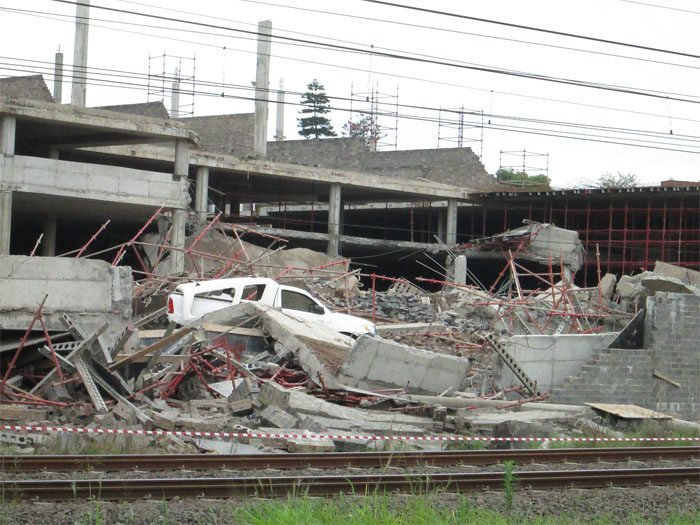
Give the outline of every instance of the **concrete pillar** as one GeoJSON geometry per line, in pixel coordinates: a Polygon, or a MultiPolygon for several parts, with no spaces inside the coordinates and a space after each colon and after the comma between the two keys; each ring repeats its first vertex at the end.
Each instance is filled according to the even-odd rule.
{"type": "Polygon", "coordinates": [[[282,78],[279,82],[279,87],[277,95],[276,122],[276,129],[275,140],[279,142],[284,140],[285,136],[284,135],[284,83],[282,78]]]}
{"type": "Polygon", "coordinates": [[[185,232],[187,213],[185,209],[172,209],[172,216],[171,245],[173,249],[170,254],[171,264],[171,273],[176,274],[184,273],[184,254],[183,250],[185,246],[185,232]]]}
{"type": "Polygon", "coordinates": [[[0,190],[0,255],[10,255],[11,226],[12,208],[12,191],[0,190]]]}
{"type": "Polygon", "coordinates": [[[262,21],[258,24],[258,37],[257,60],[255,92],[254,141],[254,155],[258,157],[266,157],[269,84],[269,69],[271,45],[271,40],[270,38],[272,25],[270,20],[262,21]]]}
{"type": "Polygon", "coordinates": [[[63,69],[63,65],[64,59],[63,53],[59,50],[55,55],[55,61],[54,84],[53,95],[55,103],[61,104],[62,102],[63,69]]]}
{"type": "Polygon", "coordinates": [[[41,243],[41,256],[48,257],[55,257],[56,252],[57,217],[54,215],[49,215],[44,222],[43,227],[43,235],[41,243]]]}
{"type": "Polygon", "coordinates": [[[458,255],[454,261],[454,282],[464,285],[466,285],[467,271],[467,260],[465,255],[458,255]]]}
{"type": "Polygon", "coordinates": [[[16,118],[13,116],[0,116],[0,154],[9,157],[14,156],[15,152],[15,144],[16,118]]]}
{"type": "MultiPolygon", "coordinates": [[[[172,218],[171,245],[175,249],[171,251],[171,273],[180,273],[184,272],[184,254],[181,250],[185,248],[185,231],[187,215],[187,209],[172,209],[172,218]]],[[[187,140],[183,139],[177,139],[175,147],[174,172],[173,177],[175,181],[181,181],[186,182],[189,170],[189,144],[187,140]]]]}
{"type": "Polygon", "coordinates": [[[48,151],[49,158],[55,160],[59,160],[60,156],[59,150],[56,148],[49,148],[49,153],[48,151]]]}
{"type": "Polygon", "coordinates": [[[170,118],[179,118],[179,109],[180,105],[179,100],[180,85],[179,78],[179,71],[176,67],[175,72],[175,79],[172,84],[171,99],[171,105],[170,118]]]}
{"type": "Polygon", "coordinates": [[[441,241],[445,242],[445,230],[446,214],[443,214],[441,210],[438,215],[437,230],[437,236],[441,241]]]}
{"type": "Polygon", "coordinates": [[[457,214],[458,208],[456,199],[448,199],[447,213],[446,222],[446,236],[445,243],[449,245],[456,244],[457,240],[457,214]]]}
{"type": "Polygon", "coordinates": [[[86,92],[88,48],[89,10],[90,4],[90,0],[77,0],[76,5],[76,23],[74,43],[73,75],[71,97],[71,104],[78,106],[85,107],[86,103],[86,92]]]}
{"type": "Polygon", "coordinates": [[[198,166],[196,176],[195,210],[195,211],[199,220],[204,221],[206,220],[208,200],[208,191],[209,169],[208,167],[199,167],[198,166]]]}
{"type": "Polygon", "coordinates": [[[189,171],[189,142],[185,139],[177,139],[176,141],[174,165],[174,174],[175,180],[180,180],[187,179],[189,171]]]}
{"type": "Polygon", "coordinates": [[[342,199],[341,186],[338,182],[330,185],[329,200],[328,223],[328,231],[329,239],[327,247],[327,255],[331,257],[335,257],[339,255],[339,238],[341,227],[341,217],[342,199]]]}

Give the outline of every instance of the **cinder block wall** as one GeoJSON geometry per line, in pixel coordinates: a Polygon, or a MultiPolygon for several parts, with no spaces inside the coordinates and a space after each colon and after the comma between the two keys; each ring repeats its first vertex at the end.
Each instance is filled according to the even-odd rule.
{"type": "Polygon", "coordinates": [[[362,138],[338,138],[333,139],[268,142],[268,157],[274,161],[371,173],[382,175],[415,179],[425,179],[448,184],[485,189],[495,183],[495,178],[488,174],[479,159],[470,148],[455,148],[385,151],[369,151],[362,138]]]}
{"type": "Polygon", "coordinates": [[[588,402],[615,403],[631,403],[653,410],[675,414],[693,421],[700,421],[700,296],[686,294],[658,293],[647,298],[643,349],[624,349],[608,348],[599,350],[578,376],[568,378],[561,387],[551,389],[550,402],[577,404],[588,402]],[[681,385],[677,387],[653,375],[655,371],[681,385]]]}

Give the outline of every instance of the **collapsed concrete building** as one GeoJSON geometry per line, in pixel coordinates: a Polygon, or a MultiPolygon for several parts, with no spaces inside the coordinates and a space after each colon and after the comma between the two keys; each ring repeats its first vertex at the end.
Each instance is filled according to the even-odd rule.
{"type": "MultiPolygon", "coordinates": [[[[0,81],[0,419],[171,429],[265,428],[376,433],[478,433],[497,436],[512,421],[530,421],[529,432],[567,434],[593,423],[614,404],[636,404],[652,412],[643,418],[698,420],[698,311],[697,234],[699,186],[621,191],[574,191],[514,194],[493,189],[494,182],[470,149],[370,152],[359,139],[268,143],[268,158],[254,157],[251,114],[171,119],[160,103],[84,108],[53,103],[40,77],[0,81]],[[334,308],[377,321],[379,336],[354,340],[271,309],[236,306],[203,318],[196,328],[178,328],[164,321],[166,295],[181,281],[256,274],[310,288],[334,308]],[[659,229],[651,212],[657,195],[665,201],[659,229]],[[614,227],[623,204],[622,245],[614,227]],[[367,257],[377,266],[368,272],[360,261],[367,257]],[[586,227],[577,229],[584,208],[586,227]],[[36,93],[36,101],[17,96],[36,93]]],[[[262,443],[287,450],[345,448],[349,443],[291,441],[262,443]]],[[[221,445],[198,442],[200,449],[221,450],[221,445]]]]}

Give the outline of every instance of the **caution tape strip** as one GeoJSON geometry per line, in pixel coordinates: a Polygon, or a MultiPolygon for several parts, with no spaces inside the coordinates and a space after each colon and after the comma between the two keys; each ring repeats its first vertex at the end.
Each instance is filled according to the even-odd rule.
{"type": "Polygon", "coordinates": [[[170,436],[200,438],[214,437],[219,438],[245,438],[329,440],[377,441],[466,442],[568,442],[573,443],[588,442],[700,442],[700,437],[540,437],[490,437],[451,435],[431,436],[335,434],[307,433],[228,432],[224,431],[191,431],[127,429],[47,426],[19,425],[0,425],[0,430],[8,431],[36,433],[129,435],[136,436],[170,436]]]}

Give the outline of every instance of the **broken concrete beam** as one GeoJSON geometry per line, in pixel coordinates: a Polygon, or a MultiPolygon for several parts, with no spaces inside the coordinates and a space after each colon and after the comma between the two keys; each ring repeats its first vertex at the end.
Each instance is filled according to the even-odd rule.
{"type": "Polygon", "coordinates": [[[652,294],[659,292],[681,293],[688,294],[696,294],[700,293],[700,290],[691,285],[684,283],[680,279],[652,274],[641,279],[641,285],[652,294]]]}
{"type": "Polygon", "coordinates": [[[267,382],[262,386],[259,399],[263,404],[276,406],[298,417],[305,415],[319,416],[334,419],[351,421],[360,428],[369,423],[385,424],[387,429],[394,428],[399,425],[411,425],[425,429],[432,428],[432,419],[393,412],[374,411],[337,405],[296,390],[285,389],[273,382],[267,382]]]}
{"type": "Polygon", "coordinates": [[[690,269],[681,267],[660,261],[655,261],[654,273],[664,277],[670,277],[678,279],[685,283],[693,286],[696,288],[700,289],[700,271],[690,269]]]}
{"type": "Polygon", "coordinates": [[[336,419],[308,414],[300,418],[299,428],[309,429],[315,432],[326,433],[332,434],[337,433],[347,434],[348,433],[380,435],[390,434],[411,435],[424,435],[428,424],[427,419],[425,425],[419,426],[409,424],[392,422],[358,421],[359,420],[336,419]]]}
{"type": "Polygon", "coordinates": [[[253,403],[251,399],[231,400],[229,399],[226,406],[227,409],[230,414],[236,416],[242,416],[250,414],[253,412],[253,403]]]}
{"type": "Polygon", "coordinates": [[[236,385],[232,392],[227,399],[234,401],[249,399],[253,396],[259,394],[260,390],[257,380],[251,377],[248,377],[236,380],[236,385]]]}
{"type": "Polygon", "coordinates": [[[439,394],[450,388],[458,390],[462,387],[469,369],[469,362],[466,358],[435,353],[390,341],[374,336],[361,336],[356,342],[347,360],[340,369],[338,376],[340,382],[349,386],[367,389],[392,388],[405,388],[408,392],[420,393],[439,394]]]}
{"type": "Polygon", "coordinates": [[[316,385],[326,388],[337,389],[343,387],[335,378],[336,373],[349,354],[349,350],[352,344],[353,339],[332,330],[321,323],[294,317],[269,308],[260,318],[264,329],[275,342],[275,348],[278,354],[289,353],[298,359],[300,365],[316,385]]]}
{"type": "Polygon", "coordinates": [[[143,410],[152,420],[154,425],[159,428],[165,430],[175,430],[179,417],[179,413],[176,411],[162,412],[158,412],[148,409],[143,410]]]}
{"type": "Polygon", "coordinates": [[[264,424],[279,428],[296,428],[299,420],[294,416],[286,412],[277,406],[269,405],[264,408],[259,414],[259,418],[264,424]]]}
{"type": "Polygon", "coordinates": [[[46,420],[50,411],[47,409],[41,409],[27,408],[16,405],[0,405],[0,421],[21,421],[25,422],[40,421],[46,420]]]}

